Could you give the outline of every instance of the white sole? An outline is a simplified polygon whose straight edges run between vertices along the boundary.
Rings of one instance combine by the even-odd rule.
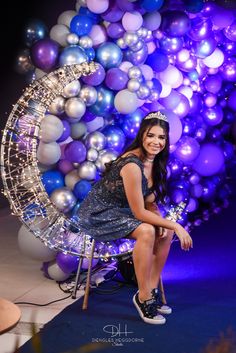
[[[135,294],[133,297],[133,302],[140,316],[144,322],[151,324],[164,324],[166,323],[166,319],[164,317],[160,317],[159,319],[151,319],[144,317],[144,316],[141,310],[135,300]],[[158,316],[156,317],[158,318]]]
[[[161,314],[168,315],[172,313],[172,309],[170,307],[167,309],[160,309],[162,308],[158,309],[156,310]]]

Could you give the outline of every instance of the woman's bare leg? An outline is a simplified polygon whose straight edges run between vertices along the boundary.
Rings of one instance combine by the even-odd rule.
[[[156,231],[155,227],[149,224],[143,223],[133,231],[131,235],[132,238],[136,239],[136,241],[133,252],[133,257],[135,272],[138,284],[139,292],[139,300],[143,301],[151,298],[151,291],[152,289],[150,281],[153,253],[153,249],[155,241],[156,235]]]
[[[159,287],[158,286],[161,274],[169,254],[171,243],[173,236],[173,231],[169,230],[168,230],[167,234],[164,238],[156,237],[156,240],[154,246],[152,261],[150,276],[150,281],[151,289]]]

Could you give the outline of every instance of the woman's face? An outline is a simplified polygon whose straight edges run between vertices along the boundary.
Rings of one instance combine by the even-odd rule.
[[[162,127],[161,127],[157,125],[150,128],[152,129],[148,129],[144,132],[143,139],[143,146],[146,151],[148,155],[153,156],[157,155],[159,153],[165,148],[166,142],[166,134]]]

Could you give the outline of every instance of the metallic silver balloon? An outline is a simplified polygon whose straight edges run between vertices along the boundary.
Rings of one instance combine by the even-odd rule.
[[[63,113],[64,112],[65,104],[65,99],[61,96],[57,96],[53,101],[49,107],[49,109],[48,109],[51,114],[59,115]]]
[[[136,79],[130,79],[128,82],[127,86],[128,90],[132,92],[136,92],[140,87],[140,82]]]
[[[68,44],[71,45],[75,45],[79,43],[79,38],[77,34],[75,33],[72,33],[68,34],[66,39]]]
[[[84,161],[78,168],[78,174],[81,179],[92,180],[94,180],[96,177],[97,168],[96,167],[91,161]]]
[[[150,101],[155,102],[159,99],[160,94],[157,90],[153,88],[153,89],[150,90],[150,94],[148,98]]]
[[[136,32],[139,37],[145,38],[148,34],[148,29],[146,28],[142,27]]]
[[[137,44],[137,43],[139,40],[139,38],[137,34],[130,32],[126,32],[123,37],[124,41],[125,42],[127,46],[131,46]]]
[[[27,49],[23,49],[17,56],[15,66],[16,71],[21,74],[24,74],[34,69],[34,65],[32,64],[30,56],[30,51]]]
[[[79,94],[79,97],[83,100],[86,105],[86,106],[90,106],[94,104],[97,100],[97,96],[98,96],[96,88],[92,87],[94,86],[84,85],[81,90]]]
[[[76,203],[76,199],[74,195],[70,189],[66,187],[62,187],[53,191],[50,197],[50,199],[57,209],[62,212],[65,213],[69,212],[75,205]]]
[[[65,87],[63,91],[63,96],[67,98],[69,98],[77,96],[80,90],[81,86],[79,80],[75,80],[73,81],[67,85]]]
[[[114,150],[110,150],[106,149],[108,150],[103,150],[99,152],[98,158],[95,163],[95,164],[99,170],[99,171],[104,172],[106,168],[106,163],[112,162],[111,161],[116,159],[118,155],[118,152],[112,151]]]
[[[81,36],[79,39],[79,45],[83,48],[91,48],[93,45],[93,41],[91,37],[87,36]]]
[[[116,42],[117,45],[122,49],[126,49],[127,48],[127,44],[125,42],[123,38],[119,38]]]
[[[136,52],[142,49],[144,44],[143,45],[143,41],[141,40],[140,40],[134,45],[130,46],[130,49],[134,52]]]
[[[85,142],[85,146],[88,148],[93,148],[99,151],[104,149],[106,143],[106,139],[105,135],[98,131],[94,131],[86,136]]]
[[[142,77],[142,72],[140,68],[136,66],[131,66],[133,67],[129,68],[128,73],[129,78],[134,79],[136,79]]]
[[[96,160],[98,157],[98,152],[97,150],[93,148],[89,148],[87,152],[87,160],[92,162],[96,161]]]
[[[139,90],[137,91],[137,95],[140,99],[144,99],[148,98],[150,94],[150,90],[146,85],[142,84],[141,83]]]
[[[66,101],[65,106],[65,111],[68,116],[68,117],[73,118],[73,121],[78,121],[84,115],[86,108],[86,107],[82,99],[75,97],[74,98],[70,98]]]
[[[74,190],[73,189],[75,185],[80,179],[80,178],[77,171],[78,165],[75,166],[76,169],[74,169],[65,175],[65,183],[66,187],[70,189],[70,190]],[[74,163],[73,164],[74,166]]]

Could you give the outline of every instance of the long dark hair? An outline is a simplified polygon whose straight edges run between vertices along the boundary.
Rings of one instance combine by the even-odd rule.
[[[157,201],[164,202],[164,199],[167,193],[167,168],[166,168],[169,157],[169,125],[167,121],[160,119],[156,118],[150,118],[146,119],[144,118],[141,123],[137,134],[135,138],[132,142],[117,158],[118,160],[124,154],[128,152],[132,152],[134,149],[139,148],[141,149],[141,153],[140,158],[143,162],[147,156],[147,153],[143,146],[143,139],[145,131],[149,132],[153,126],[160,126],[164,130],[166,137],[166,141],[165,148],[157,155],[156,155],[153,163],[152,174],[153,184],[152,189],[155,194],[155,200]],[[108,162],[108,171],[110,166]],[[152,112],[145,116],[149,116]]]

